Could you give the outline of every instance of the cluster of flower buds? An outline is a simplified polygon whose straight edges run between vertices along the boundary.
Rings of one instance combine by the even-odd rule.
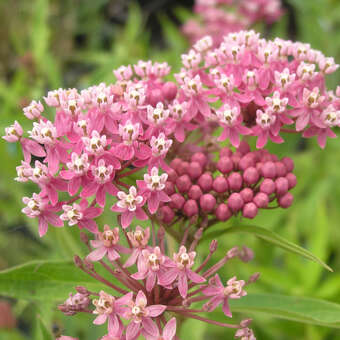
[[[202,152],[196,152],[188,160],[176,158],[170,163],[172,169],[168,172],[169,177],[164,190],[171,200],[169,203],[163,203],[158,213],[164,223],[170,224],[182,217],[190,218],[195,217],[203,220],[209,218],[213,220],[225,221],[241,213],[243,217],[253,219],[257,214],[259,208],[272,209],[276,207],[288,208],[293,203],[293,195],[288,191],[296,186],[296,176],[292,173],[294,166],[293,161],[287,157],[279,160],[277,156],[265,150],[250,151],[250,147],[246,142],[242,142],[235,152],[226,147],[220,150],[217,161],[212,160]]]
[[[195,0],[194,11],[198,18],[188,20],[183,27],[183,31],[190,41],[193,44],[205,36],[211,36],[215,47],[221,43],[225,35],[242,30],[248,29],[255,24],[259,22],[265,22],[271,24],[279,19],[283,13],[280,0]]]
[[[211,312],[220,306],[227,317],[232,317],[229,305],[230,299],[239,299],[246,295],[245,287],[257,280],[259,273],[252,275],[248,281],[239,280],[235,277],[230,278],[224,286],[217,272],[221,268],[229,261],[234,258],[238,258],[243,261],[249,261],[253,257],[251,250],[245,247],[241,249],[235,247],[228,251],[223,258],[212,266],[207,265],[217,248],[217,240],[212,241],[207,256],[199,265],[195,265],[196,253],[196,248],[202,233],[197,232],[192,242],[183,237],[178,252],[173,253],[171,258],[165,255],[165,231],[161,226],[156,233],[154,226],[143,229],[139,225],[134,230],[124,231],[126,242],[120,241],[120,227],[112,229],[105,224],[103,232],[98,232],[95,240],[89,241],[86,235],[82,233],[81,237],[88,247],[89,253],[85,260],[75,256],[75,264],[86,273],[102,283],[107,288],[97,293],[89,291],[84,287],[76,287],[77,293],[69,297],[59,308],[65,315],[72,315],[82,312],[95,314],[96,318],[92,322],[96,325],[107,324],[108,334],[100,339],[135,340],[142,334],[146,340],[160,339],[169,340],[180,339],[176,333],[176,318],[171,316],[175,315],[179,317],[191,318],[218,326],[237,329],[235,336],[245,340],[255,339],[253,333],[248,327],[250,323],[250,319],[244,320],[238,324],[230,324],[214,321],[199,314]],[[101,266],[111,278],[98,272],[96,266]],[[191,305],[197,302],[203,303],[200,309],[192,308]],[[125,255],[126,261],[122,262]]]
[[[181,87],[180,94],[189,104],[189,114],[197,120],[214,123],[221,128],[220,141],[228,138],[233,146],[238,147],[242,135],[257,136],[257,148],[263,148],[269,139],[277,144],[284,141],[280,133],[301,133],[306,139],[317,135],[319,145],[324,148],[328,137],[335,139],[336,135],[331,129],[340,125],[340,86],[335,92],[327,90],[325,81],[326,75],[333,73],[338,67],[333,58],[326,57],[319,51],[312,49],[309,44],[282,40],[277,38],[273,41],[261,39],[259,34],[252,31],[240,31],[226,36],[218,48],[212,48],[212,40],[208,37],[198,41],[188,53],[182,56],[183,67],[180,73],[175,75]]]

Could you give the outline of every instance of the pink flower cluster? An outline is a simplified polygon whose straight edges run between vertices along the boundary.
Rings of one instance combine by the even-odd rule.
[[[278,20],[281,16],[283,12],[280,0],[195,0],[194,11],[198,18],[188,20],[184,25],[182,29],[184,34],[188,37],[192,45],[205,36],[211,36],[215,47],[216,47],[223,41],[223,37],[229,33],[236,32],[246,29],[259,22],[264,22],[270,24]]]
[[[257,148],[263,148],[269,139],[275,143],[283,143],[282,133],[300,133],[307,138],[317,136],[319,145],[324,149],[327,137],[335,138],[336,136],[332,129],[340,125],[340,86],[335,93],[327,89],[325,80],[327,75],[336,71],[338,67],[333,58],[326,57],[319,51],[312,49],[309,44],[287,41],[277,38],[273,41],[261,39],[259,34],[252,31],[240,31],[226,36],[218,48],[212,48],[212,39],[202,38],[187,54],[182,55],[183,67],[180,73],[175,76],[181,88],[180,94],[189,104],[189,115],[200,121],[215,123],[221,130],[219,140],[229,139],[233,146],[238,147],[242,135],[257,137]]]
[[[270,209],[276,207],[272,203],[277,202],[277,207],[287,208],[293,203],[293,196],[289,191],[296,186],[296,178],[292,171],[295,165],[290,158],[285,157],[281,160],[275,155],[265,150],[250,151],[250,146],[244,141],[234,153],[230,148],[222,148],[219,153],[217,161],[212,160],[210,156],[200,152],[194,153],[188,161],[184,159],[176,158],[170,163],[169,179],[164,190],[170,197],[171,201],[163,204],[159,211],[160,216],[164,223],[169,224],[177,221],[183,217],[205,219],[211,217],[221,221],[225,221],[241,213],[243,217],[253,219],[257,214],[259,208]]]
[[[230,260],[237,257],[244,261],[250,261],[253,253],[247,248],[240,249],[236,247],[228,251],[220,261],[209,267],[208,263],[217,248],[217,241],[212,241],[210,247],[208,255],[199,265],[195,265],[196,255],[195,249],[203,232],[196,232],[194,239],[190,241],[184,236],[180,244],[178,252],[173,253],[172,258],[168,257],[165,252],[165,232],[162,227],[156,232],[154,225],[145,229],[139,226],[134,230],[124,231],[128,247],[125,247],[120,239],[120,232],[119,228],[112,229],[106,225],[103,231],[96,234],[96,239],[89,242],[86,235],[82,233],[82,238],[89,248],[90,254],[84,259],[75,256],[75,264],[82,270],[114,291],[114,296],[102,290],[98,293],[89,291],[84,287],[77,287],[77,293],[69,297],[59,308],[65,315],[73,315],[80,312],[91,313],[96,316],[92,324],[99,325],[106,323],[108,334],[100,339],[135,340],[141,335],[148,340],[172,340],[179,339],[176,333],[176,318],[171,318],[169,313],[186,318],[192,318],[218,326],[237,329],[236,337],[247,329],[249,336],[241,338],[249,340],[255,339],[253,333],[248,327],[250,320],[245,320],[238,324],[228,324],[214,321],[199,314],[213,312],[220,304],[226,317],[232,317],[229,305],[230,299],[239,299],[246,295],[245,286],[257,280],[259,274],[255,274],[246,282],[233,277],[223,284],[217,272],[221,268]],[[109,280],[96,270],[94,262],[98,263],[113,279]],[[200,309],[190,307],[194,302],[205,302]],[[127,254],[126,260],[123,265],[123,254]],[[118,287],[115,282],[120,283]]]

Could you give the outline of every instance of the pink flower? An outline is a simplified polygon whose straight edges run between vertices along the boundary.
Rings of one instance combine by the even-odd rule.
[[[153,336],[146,334],[145,335],[146,339],[149,340],[173,340],[176,334],[176,318],[174,317],[167,322],[163,329],[163,331],[161,335],[158,329],[156,330],[158,331],[157,335]]]
[[[238,329],[235,335],[236,338],[240,338],[240,340],[256,340],[256,336],[255,338],[253,331],[249,328],[247,327],[243,327],[245,328]]]
[[[127,312],[127,307],[123,307],[129,304],[133,295],[132,291],[118,299],[108,294],[101,290],[99,294],[99,299],[94,299],[93,304],[96,308],[92,313],[98,315],[93,322],[94,324],[99,325],[104,324],[108,319],[108,329],[117,331],[119,329],[123,327],[123,325],[119,317],[122,316]]]
[[[35,119],[39,119],[41,116],[41,114],[44,110],[44,108],[40,101],[36,102],[34,99],[30,104],[30,105],[24,108],[23,110],[26,117],[31,120]]]
[[[226,104],[216,111],[216,115],[218,120],[220,124],[223,128],[223,132],[218,139],[219,141],[223,141],[228,138],[233,146],[238,147],[240,143],[240,135],[248,135],[251,131],[246,127],[242,125],[242,117],[239,107],[232,107],[228,104]]]
[[[104,225],[104,231],[96,234],[98,239],[90,241],[91,246],[96,249],[90,253],[86,258],[92,262],[101,260],[106,254],[111,262],[115,261],[120,258],[119,252],[125,253],[129,253],[129,250],[119,244],[119,228],[110,229],[109,225]]]
[[[71,206],[66,204],[62,206],[64,213],[60,217],[62,221],[67,221],[69,226],[72,226],[77,224],[80,229],[86,228],[93,233],[98,233],[98,228],[96,223],[93,219],[97,217],[104,211],[100,208],[91,206],[89,208],[87,200],[84,199],[80,201],[80,204],[75,203]]]
[[[166,264],[170,269],[164,273],[160,279],[160,284],[163,286],[167,286],[173,283],[178,278],[178,288],[180,295],[184,298],[186,298],[188,289],[188,279],[196,283],[200,283],[205,282],[205,278],[201,276],[193,271],[191,269],[194,264],[194,260],[196,256],[196,252],[193,251],[188,253],[185,246],[181,246],[178,253],[174,253],[173,258],[173,262]]]
[[[56,227],[63,227],[63,222],[54,212],[59,211],[59,206],[52,206],[48,205],[47,199],[42,198],[42,197],[34,192],[32,198],[27,197],[23,197],[22,202],[27,205],[27,206],[21,210],[25,214],[30,218],[34,218],[38,217],[39,223],[39,232],[40,238],[46,233],[48,228],[48,223]]]
[[[2,137],[6,141],[11,143],[16,142],[20,140],[23,134],[23,130],[20,124],[19,124],[16,120],[14,124],[10,126],[5,128],[5,131],[6,135]]]
[[[168,176],[165,172],[161,176],[158,175],[159,169],[154,166],[151,170],[150,175],[145,173],[144,177],[144,181],[137,180],[137,184],[141,194],[147,199],[148,207],[151,214],[154,214],[158,209],[160,202],[169,202],[170,198],[164,191],[166,181],[167,181]]]
[[[170,261],[162,253],[159,247],[155,247],[152,251],[147,249],[142,250],[142,255],[141,259],[138,263],[138,272],[130,276],[137,280],[144,280],[146,277],[146,288],[149,293],[154,287],[158,278],[159,283],[160,278],[165,271],[165,264]]]
[[[129,231],[127,234],[129,240],[133,248],[131,256],[129,258],[123,266],[127,268],[131,266],[137,262],[137,266],[139,267],[140,265],[140,261],[142,261],[143,260],[142,255],[142,251],[147,248],[150,236],[150,227],[148,227],[144,230],[141,226],[136,226],[136,228],[134,232]]]
[[[62,334],[62,336],[57,338],[56,340],[78,340],[78,338],[76,338],[68,336],[63,336]]]
[[[111,208],[112,211],[121,212],[121,224],[124,229],[128,227],[131,223],[133,218],[135,217],[140,220],[145,220],[148,218],[146,214],[143,210],[142,207],[144,203],[144,200],[142,196],[137,194],[137,190],[133,185],[129,189],[129,193],[127,194],[121,190],[117,194],[119,201],[113,206]]]
[[[91,169],[91,178],[90,176],[85,180],[84,186],[80,196],[86,198],[91,196],[96,195],[96,202],[102,207],[104,207],[106,199],[105,194],[108,193],[111,195],[117,195],[118,189],[114,186],[112,182],[114,178],[115,174],[113,165],[106,163],[104,159],[100,159],[97,166],[92,164]]]
[[[140,333],[142,329],[149,335],[154,336],[158,335],[158,329],[155,323],[150,319],[160,315],[166,310],[166,306],[162,305],[155,305],[147,306],[147,300],[145,294],[141,291],[139,291],[135,301],[131,299],[128,305],[128,310],[124,313],[123,317],[131,321],[130,322],[126,329],[126,340],[131,340],[136,338]]]
[[[212,298],[205,304],[204,308],[209,311],[212,311],[217,308],[217,306],[223,303],[223,311],[226,316],[232,317],[228,302],[229,299],[238,299],[248,294],[243,290],[243,286],[245,285],[245,281],[241,280],[237,282],[236,277],[231,278],[227,283],[227,287],[224,287],[217,273],[209,282],[209,286],[203,290],[203,294],[207,296],[212,296]]]

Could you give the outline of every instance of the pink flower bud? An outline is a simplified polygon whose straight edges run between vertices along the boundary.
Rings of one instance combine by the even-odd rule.
[[[234,170],[238,170],[239,168],[239,163],[241,159],[241,155],[240,154],[235,152],[231,157],[232,163],[233,161],[233,166]]]
[[[243,139],[237,149],[237,152],[242,153],[240,154],[244,155],[250,152],[250,148],[249,144],[245,141]]]
[[[244,171],[243,176],[244,181],[248,184],[256,184],[260,177],[260,175],[258,171],[255,167],[249,167]]]
[[[214,208],[216,204],[216,200],[214,196],[210,194],[205,194],[200,197],[200,203],[201,209],[205,212],[209,212],[213,211]]]
[[[156,89],[152,90],[149,96],[149,103],[154,107],[156,107],[157,103],[162,102],[163,98],[163,95],[161,90],[159,89]]]
[[[167,181],[165,184],[164,192],[168,195],[170,196],[171,195],[175,193],[175,187],[174,183]]]
[[[160,210],[159,214],[161,219],[164,223],[169,224],[171,223],[174,217],[174,211],[168,206],[163,206]]]
[[[232,158],[226,157],[221,157],[217,163],[217,168],[222,174],[226,174],[230,173],[233,169],[233,163],[231,159]]]
[[[275,178],[276,176],[276,167],[274,162],[270,161],[264,163],[261,169],[262,175],[266,178]]]
[[[257,206],[259,208],[266,208],[268,206],[269,202],[269,198],[267,194],[265,193],[260,192],[256,194],[253,200],[253,201]]]
[[[287,192],[289,188],[289,184],[288,180],[284,177],[280,177],[275,180],[276,189],[276,193],[281,196]]]
[[[235,191],[240,191],[240,190],[242,187],[243,181],[242,177],[240,173],[234,172],[228,176],[228,182],[230,190]]]
[[[292,172],[294,169],[294,163],[292,159],[288,157],[283,157],[281,161],[282,162],[284,163],[286,167],[288,172]]]
[[[225,147],[221,149],[220,152],[220,158],[227,157],[231,157],[233,153],[232,150],[227,147]]]
[[[162,90],[163,95],[167,100],[171,101],[176,98],[177,92],[177,87],[175,83],[169,81],[164,84],[163,83]]]
[[[247,203],[252,201],[254,196],[253,190],[249,188],[244,188],[240,193],[241,196],[244,202]]]
[[[174,193],[170,198],[171,198],[169,205],[171,208],[180,209],[183,207],[185,200],[185,199],[182,195],[178,193]]]
[[[217,240],[212,240],[210,244],[209,251],[213,253],[214,252],[217,250],[218,242]]]
[[[223,221],[225,221],[229,219],[232,215],[231,211],[225,203],[220,203],[222,204],[219,204],[215,211],[215,214],[218,220]]]
[[[260,186],[260,191],[269,195],[275,192],[276,188],[274,181],[271,179],[267,178],[265,179],[264,179]]]
[[[254,167],[255,166],[254,157],[253,158],[252,154],[248,154],[244,156],[240,159],[240,160],[238,165],[240,170],[244,171],[248,168],[250,167]]]
[[[183,212],[187,217],[191,217],[197,214],[198,214],[199,209],[198,208],[197,202],[194,200],[190,199],[184,203]]]
[[[208,158],[207,157],[204,153],[200,152],[196,152],[198,153],[193,154],[191,158],[191,162],[198,162],[201,166],[204,170],[204,168],[208,162]]]
[[[187,172],[191,178],[193,180],[197,179],[202,173],[203,171],[201,166],[199,162],[194,161],[189,164],[189,166]]]
[[[293,202],[294,198],[292,194],[288,192],[286,194],[278,198],[278,202],[281,208],[287,208],[291,206]]]
[[[169,169],[167,173],[168,175],[168,181],[173,182],[171,183],[175,183],[175,182],[178,177],[178,175],[175,170],[171,169]]]
[[[228,206],[233,212],[237,212],[237,211],[241,210],[244,204],[244,202],[240,194],[238,193],[232,193],[228,199]]]
[[[185,161],[180,162],[177,166],[176,171],[180,176],[188,173],[189,165],[189,163]]]
[[[244,217],[247,218],[252,219],[256,216],[258,212],[258,208],[255,203],[251,202],[250,203],[246,203],[243,208],[243,212],[242,212]]]
[[[277,161],[276,163],[275,161],[276,172],[277,176],[282,177],[286,176],[287,172],[287,169],[284,163],[279,161]]]
[[[179,192],[184,193],[188,191],[192,184],[189,176],[185,174],[177,178],[176,182],[176,186],[179,191]]]
[[[226,178],[222,176],[218,176],[214,179],[212,187],[214,191],[218,193],[225,193],[228,189],[228,182]]]
[[[171,161],[170,166],[170,167],[176,171],[177,171],[177,168],[180,163],[182,163],[182,160],[179,158],[175,158]]]
[[[188,197],[192,199],[197,200],[201,197],[203,193],[201,187],[197,185],[192,185],[188,192]]]
[[[297,181],[296,177],[293,173],[288,173],[286,176],[287,181],[288,179],[288,186],[289,190],[295,187],[297,183]]]
[[[204,192],[210,191],[212,187],[213,179],[210,173],[204,173],[204,174],[200,176],[198,180],[198,184]]]

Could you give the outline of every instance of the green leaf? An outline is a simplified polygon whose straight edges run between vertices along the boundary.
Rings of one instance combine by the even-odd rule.
[[[319,299],[270,294],[249,294],[241,299],[235,300],[230,300],[230,304],[231,310],[235,312],[256,313],[261,312],[279,318],[305,323],[319,325],[336,328],[340,328],[340,305]]]
[[[239,225],[227,228],[209,233],[205,235],[204,239],[214,239],[226,234],[230,233],[239,232],[243,232],[253,234],[259,238],[270,243],[275,245],[287,251],[294,253],[321,265],[329,271],[333,272],[332,268],[331,268],[325,263],[317,257],[305,249],[289,241],[278,235],[272,231],[266,229],[261,227],[248,225]]]
[[[90,290],[99,290],[103,288],[103,285],[84,273],[71,262],[35,261],[26,264],[8,269],[0,272],[0,295],[12,297],[19,299],[45,301],[51,302],[56,301],[64,301],[70,292],[74,292],[74,287],[80,285],[86,286]]]
[[[37,317],[38,331],[39,329],[38,334],[39,335],[38,338],[40,340],[53,340],[55,339],[50,330],[48,329],[43,321],[40,316]]]

